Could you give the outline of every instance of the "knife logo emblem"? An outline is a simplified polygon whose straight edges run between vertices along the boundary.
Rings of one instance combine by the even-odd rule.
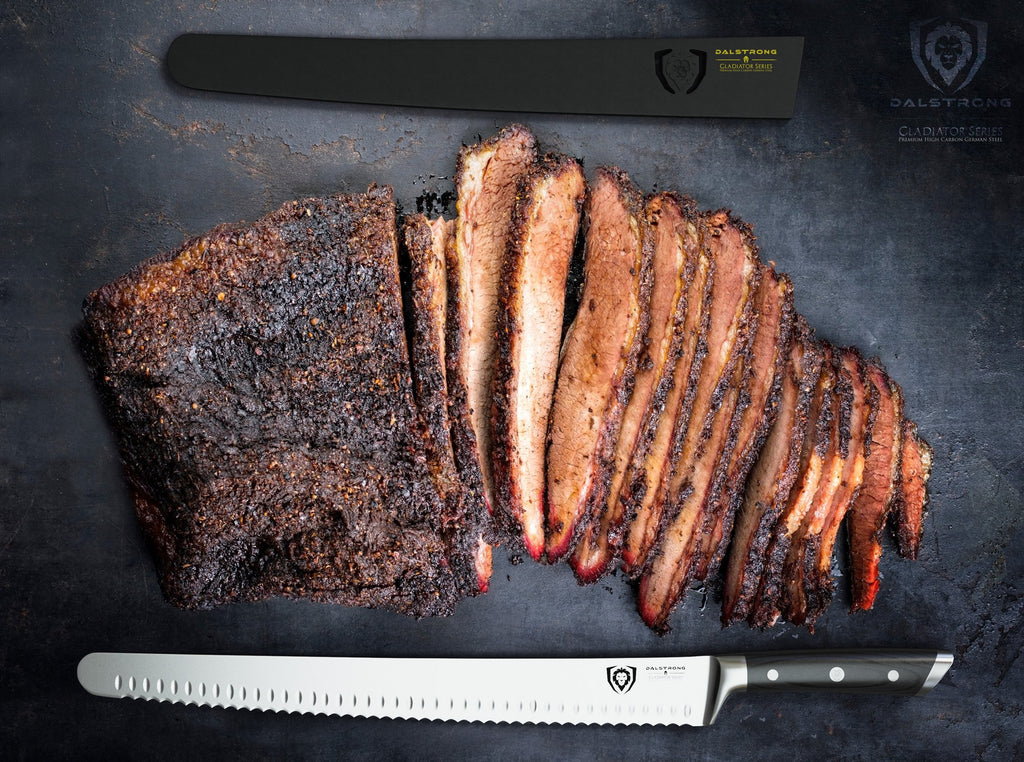
[[[677,52],[670,48],[661,50],[655,52],[655,69],[657,77],[664,89],[673,94],[684,92],[689,95],[696,90],[705,76],[707,55],[706,51],[691,49],[687,52]]]
[[[986,57],[987,39],[987,23],[965,19],[932,18],[926,21],[912,22],[910,28],[912,58],[922,75],[931,86],[947,95],[957,92],[971,82]]]
[[[612,666],[607,668],[607,680],[612,689],[619,694],[626,693],[632,688],[635,682],[637,669],[633,666]]]

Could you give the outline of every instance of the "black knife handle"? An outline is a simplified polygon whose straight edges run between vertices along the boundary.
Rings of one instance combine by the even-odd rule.
[[[952,663],[952,654],[930,650],[816,650],[746,654],[746,689],[753,691],[822,691],[864,693],[878,693],[909,696],[924,695],[939,682]]]

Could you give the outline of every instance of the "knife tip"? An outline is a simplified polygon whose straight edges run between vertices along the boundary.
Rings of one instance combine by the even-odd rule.
[[[84,656],[78,663],[76,673],[79,682],[85,690],[94,695],[106,696],[113,695],[109,690],[103,690],[102,685],[109,677],[109,672],[104,669],[102,654],[94,652]],[[113,685],[115,692],[117,687],[117,676],[115,676]]]

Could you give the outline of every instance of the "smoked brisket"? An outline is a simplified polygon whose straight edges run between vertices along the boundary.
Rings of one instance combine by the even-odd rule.
[[[115,429],[139,520],[156,553],[162,589],[172,602],[192,609],[277,595],[385,608],[413,615],[448,614],[459,599],[478,590],[474,558],[457,535],[462,517],[439,494],[428,466],[426,436],[413,396],[399,286],[394,208],[390,187],[372,187],[365,194],[292,202],[250,226],[222,226],[172,252],[148,261],[86,298],[82,346]]]
[[[584,281],[578,311],[564,339],[549,427],[547,465],[547,558],[553,562],[568,553],[593,516],[605,507],[615,464],[615,449],[625,408],[630,396],[650,318],[649,306],[652,284],[653,232],[644,219],[642,194],[623,172],[614,168],[599,168],[586,201]]]
[[[804,319],[797,314],[783,371],[777,414],[746,483],[732,534],[722,592],[722,624],[745,620],[750,615],[768,558],[775,528],[799,473],[804,444],[811,427],[810,412],[823,357],[816,349],[811,331]]]
[[[696,270],[701,252],[697,225],[699,216],[694,202],[671,193],[662,193],[647,199],[645,211],[647,224],[654,229],[653,284],[649,310],[650,314],[649,326],[632,393],[624,413],[614,457],[614,471],[604,506],[585,530],[570,561],[580,583],[594,582],[610,569],[621,541],[624,512],[622,493],[637,444],[643,431],[653,432],[652,418],[656,420],[660,413],[656,401],[656,389],[666,367],[673,367],[684,348],[688,285],[698,276]]]
[[[478,586],[481,592],[487,592],[492,569],[492,548],[487,539],[490,534],[485,507],[480,495],[469,490],[459,476],[452,447],[445,363],[447,304],[446,248],[455,224],[442,218],[428,220],[422,213],[406,217],[403,237],[410,275],[409,290],[410,314],[406,317],[410,328],[409,348],[412,364],[413,392],[424,425],[431,469],[439,493],[450,506],[449,515],[465,517],[450,528],[453,542],[469,543],[469,552],[475,555]],[[475,523],[479,528],[475,535],[470,530]]]
[[[825,403],[830,406],[828,429],[821,444],[823,453],[821,473],[813,498],[801,516],[799,526],[792,538],[784,565],[781,606],[783,615],[788,621],[798,624],[805,624],[807,607],[807,572],[810,565],[806,560],[808,555],[813,555],[815,546],[836,495],[840,490],[844,468],[850,445],[850,398],[852,394],[847,380],[841,372],[836,348],[826,343],[824,347],[826,368],[825,372],[832,380]]]
[[[667,613],[665,602],[673,596],[679,563],[687,563],[697,523],[720,453],[730,446],[733,417],[742,371],[741,358],[757,327],[753,296],[761,278],[761,266],[752,234],[746,226],[720,211],[709,220],[711,256],[716,268],[708,328],[704,340],[708,348],[695,383],[695,394],[688,415],[676,418],[671,437],[669,468],[663,472],[660,485],[646,512],[638,512],[629,527],[630,570],[633,575],[643,574],[639,604],[644,620]]]
[[[447,255],[449,290],[448,340],[446,345],[449,395],[453,428],[453,448],[459,471],[473,490],[478,484],[488,508],[493,511],[494,500],[492,466],[491,396],[496,358],[500,282],[505,266],[513,209],[520,180],[531,170],[537,159],[536,141],[532,133],[520,125],[510,125],[485,142],[461,148],[456,167],[457,216]]]
[[[865,375],[872,388],[876,407],[871,433],[868,439],[864,472],[861,488],[850,509],[847,523],[851,574],[852,610],[868,610],[872,607],[879,588],[879,563],[882,552],[882,537],[888,516],[894,504],[899,489],[903,428],[903,410],[902,389],[888,376],[877,359],[865,363]]]
[[[744,369],[736,415],[739,416],[735,445],[729,458],[720,462],[711,497],[698,534],[700,545],[695,555],[693,574],[694,580],[703,581],[716,575],[731,536],[736,511],[751,467],[761,448],[777,413],[784,369],[787,360],[794,317],[792,284],[787,276],[778,274],[769,266],[763,272],[756,308],[758,316],[757,334],[743,357]]]
[[[928,501],[927,484],[930,477],[933,451],[928,443],[919,436],[917,425],[908,419],[904,419],[902,434],[902,445],[899,489],[895,504],[896,534],[900,556],[916,561],[923,532],[923,520]]]
[[[657,630],[666,630],[669,615],[702,565],[705,539],[709,541],[707,563],[718,548],[709,546],[715,520],[709,514],[740,437],[742,420],[741,399],[748,403],[755,378],[753,371],[758,355],[771,355],[764,380],[770,389],[774,382],[775,365],[774,356],[782,312],[776,280],[770,278],[766,288],[761,288],[766,269],[760,263],[752,234],[742,224],[729,220],[719,234],[718,243],[723,251],[719,257],[718,285],[727,283],[723,263],[730,259],[724,250],[733,247],[743,256],[734,255],[732,277],[737,289],[731,322],[721,336],[714,334],[716,327],[713,316],[708,344],[720,350],[707,355],[683,442],[665,493],[664,526],[651,560],[639,583],[638,608],[645,622]],[[763,402],[750,426],[758,428],[764,411]],[[715,386],[707,382],[708,377],[719,379]],[[712,252],[718,248],[713,240]]]
[[[804,585],[803,606],[798,619],[790,620],[813,628],[814,623],[831,601],[834,587],[832,566],[835,544],[840,527],[861,486],[864,468],[867,438],[871,435],[873,387],[867,383],[860,353],[854,348],[848,347],[839,351],[837,366],[839,392],[837,399],[842,410],[839,415],[840,426],[847,426],[849,431],[840,433],[840,450],[844,458],[839,484],[827,509],[807,525],[804,552]]]
[[[778,495],[783,502],[774,524],[765,552],[760,578],[749,608],[748,621],[753,626],[763,628],[775,624],[782,612],[784,590],[786,583],[784,572],[786,561],[806,514],[810,509],[821,480],[830,442],[833,415],[832,396],[835,379],[835,373],[821,344],[816,341],[805,349],[805,363],[809,359],[820,368],[808,410],[808,429],[803,441],[796,477],[786,495]]]
[[[533,559],[541,559],[545,545],[545,457],[549,414],[551,409],[561,342],[568,270],[575,245],[586,184],[580,164],[566,156],[548,156],[523,178],[513,211],[507,260],[501,277],[497,337],[497,358],[492,399],[495,502],[493,513],[501,535],[516,545],[522,544]]]
[[[445,261],[445,249],[452,225],[441,218],[429,221],[422,213],[406,217],[403,228],[403,242],[409,263],[411,312],[408,319],[411,328],[409,345],[414,395],[424,421],[428,446],[434,456],[431,462],[441,475],[441,479],[454,482],[453,488],[461,488],[455,469],[451,443],[446,375],[444,366],[447,298],[447,281]]]
[[[416,616],[449,614],[460,599],[488,590],[495,544],[551,564],[566,557],[581,585],[621,567],[636,588],[639,613],[650,628],[663,633],[674,608],[695,585],[722,592],[722,622],[765,628],[783,620],[813,628],[834,595],[834,547],[846,527],[853,610],[872,608],[878,589],[883,529],[891,520],[901,556],[918,557],[933,452],[904,414],[902,391],[877,361],[819,339],[794,308],[793,283],[761,257],[751,228],[727,211],[699,212],[696,202],[671,190],[646,196],[620,168],[598,167],[588,188],[580,161],[540,151],[530,130],[513,125],[459,152],[454,179],[455,218],[409,214],[399,234],[391,188],[373,185],[364,193],[292,202],[250,225],[223,225],[139,266],[87,297],[81,334],[83,352],[114,429],[136,514],[154,551],[162,590],[177,606],[196,608],[282,596],[386,609]]]
[[[677,421],[688,421],[697,386],[697,378],[708,350],[707,334],[711,318],[711,306],[716,264],[707,243],[709,235],[704,216],[687,223],[684,239],[688,259],[696,262],[686,288],[686,311],[682,328],[674,337],[674,357],[667,360],[657,384],[619,495],[624,527],[615,534],[621,534],[620,551],[623,568],[628,572],[641,568],[650,536],[656,533],[660,514],[663,475],[671,469],[673,457],[673,434]]]

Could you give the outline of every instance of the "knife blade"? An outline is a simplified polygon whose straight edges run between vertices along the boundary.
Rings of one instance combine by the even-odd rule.
[[[575,114],[789,118],[793,113],[803,48],[803,37],[749,37],[737,38],[497,40],[467,39],[365,39],[187,33],[173,40],[166,57],[170,76],[180,84],[199,90],[344,102],[371,105]]]
[[[390,658],[131,653],[89,653],[79,663],[77,673],[81,685],[95,696],[148,699],[217,707],[395,719],[563,724],[710,725],[729,696],[741,691],[822,690],[915,696],[927,694],[942,678],[954,660],[950,653],[920,650],[820,650],[715,656],[587,658]]]

